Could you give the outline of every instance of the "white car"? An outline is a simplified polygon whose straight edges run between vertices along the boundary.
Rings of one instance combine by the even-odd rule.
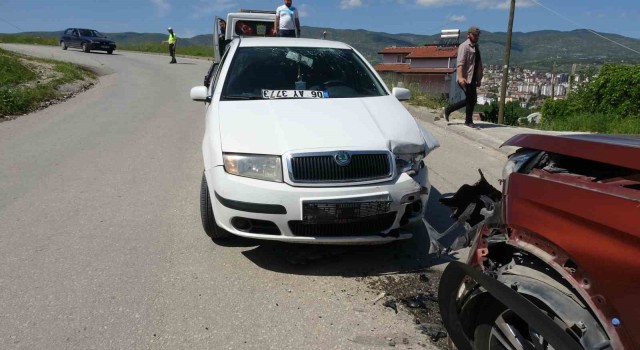
[[[351,244],[381,243],[410,238],[411,233],[401,229],[423,217],[430,189],[424,157],[440,144],[428,131],[421,128],[399,101],[411,98],[408,90],[395,87],[391,93],[365,58],[349,45],[335,41],[288,38],[237,38],[230,42],[220,63],[211,70],[208,86],[193,87],[191,99],[206,102],[206,128],[203,142],[204,170],[201,191],[201,213],[204,230],[215,241],[234,235],[250,238],[300,243]]]

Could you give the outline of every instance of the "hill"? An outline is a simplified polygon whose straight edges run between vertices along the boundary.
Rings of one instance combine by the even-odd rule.
[[[606,63],[621,63],[640,64],[640,54],[633,52],[600,37],[587,30],[559,31],[546,30],[525,33],[515,32],[512,37],[511,64],[526,68],[550,71],[555,61],[558,71],[568,71],[572,64],[589,65],[600,65]],[[320,38],[323,32],[327,31],[327,39],[341,41],[351,44],[373,63],[381,62],[380,50],[388,46],[414,46],[437,43],[439,39],[438,35],[422,35],[405,33],[393,34],[363,30],[339,29],[312,27],[304,27],[302,29],[303,37]],[[506,32],[483,32],[480,43],[485,64],[502,64],[506,38]],[[166,38],[166,34],[154,33],[139,33],[126,32],[122,33],[104,33],[113,39],[122,47],[153,43],[158,43]],[[640,52],[640,40],[615,34],[599,33],[598,34]],[[212,42],[212,34],[196,36],[192,38],[181,38],[180,46],[209,46]],[[61,32],[27,32],[20,35],[30,35],[45,38],[57,38]],[[10,36],[0,34],[0,38]]]

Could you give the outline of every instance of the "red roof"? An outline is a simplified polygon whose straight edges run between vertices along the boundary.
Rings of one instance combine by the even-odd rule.
[[[382,52],[379,52],[379,54],[388,54],[407,53],[411,53],[414,48],[415,50],[415,47],[398,47],[392,46],[394,47],[388,47],[384,48]]]
[[[406,64],[378,64],[374,67],[376,71],[380,72],[387,71],[395,71],[399,72],[410,69],[410,64],[408,63],[404,63]]]
[[[408,47],[387,47],[382,50],[379,54],[400,54],[404,53],[408,54],[405,58],[453,58],[457,57],[457,47],[440,47],[433,45],[428,46]]]
[[[457,57],[457,47],[446,47],[446,48],[434,46],[423,46],[414,48],[411,52],[406,58],[453,58]]]
[[[408,64],[377,64],[374,68],[379,72],[387,72],[410,73],[431,73],[448,74],[454,72],[456,68],[413,68]]]

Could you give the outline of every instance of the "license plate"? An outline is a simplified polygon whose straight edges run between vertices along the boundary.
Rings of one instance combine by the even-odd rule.
[[[103,44],[102,48],[108,49],[109,47],[110,46],[104,45]]]
[[[276,99],[299,98],[309,98],[313,99],[318,98],[323,98],[327,97],[323,91],[309,90],[267,90],[262,90],[262,95],[264,99]]]
[[[391,201],[373,201],[371,202],[341,203],[311,202],[303,202],[303,221],[310,222],[347,222],[351,220],[369,217],[389,212]]]

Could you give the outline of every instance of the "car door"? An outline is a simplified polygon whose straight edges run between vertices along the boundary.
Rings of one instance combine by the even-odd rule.
[[[74,47],[76,48],[80,46],[80,40],[79,33],[78,29],[73,29],[71,34],[70,41],[70,45],[68,46]]]
[[[64,31],[61,37],[61,41],[65,41],[63,42],[68,46],[70,45],[71,35],[72,29],[69,28]]]

